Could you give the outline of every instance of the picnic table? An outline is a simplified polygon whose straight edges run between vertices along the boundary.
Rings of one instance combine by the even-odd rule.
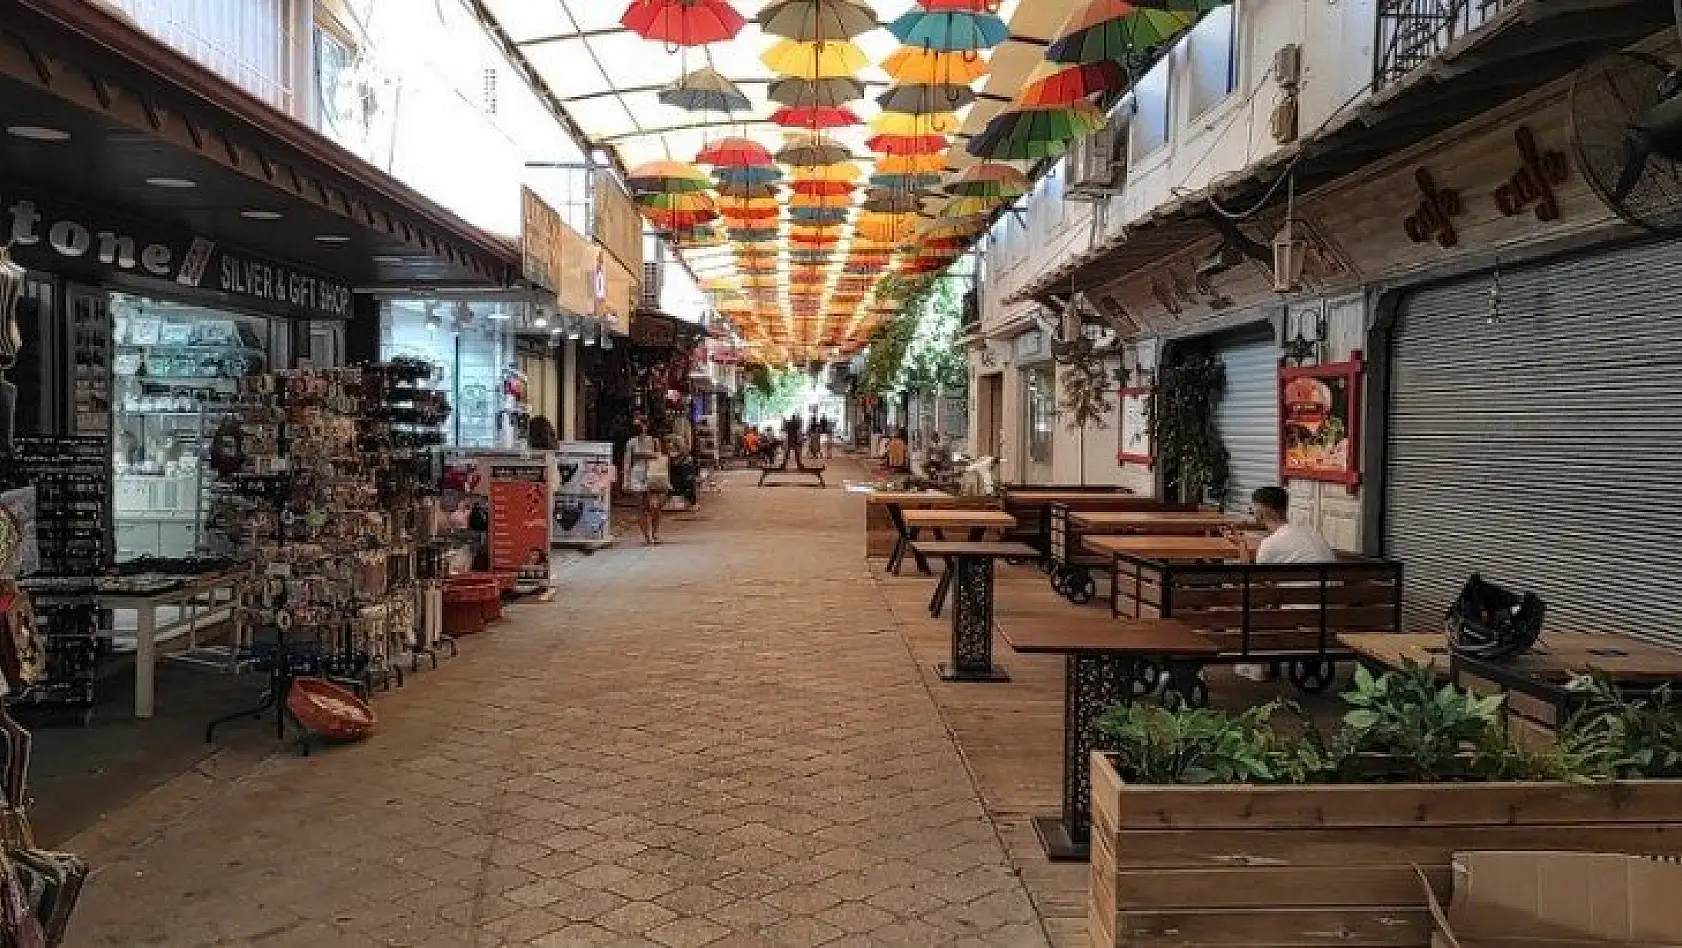
[[[920,572],[926,575],[931,573],[923,555],[911,548],[927,529],[935,540],[946,540],[946,531],[966,531],[968,540],[977,541],[985,539],[988,531],[997,531],[1001,534],[1015,527],[1016,519],[1003,511],[987,509],[969,510],[901,510],[898,515],[904,527],[904,533],[895,556],[890,557],[888,569],[898,576],[906,551],[912,552]]]
[[[1074,510],[1069,512],[1068,519],[1073,526],[1087,533],[1124,535],[1129,534],[1173,534],[1188,535],[1203,534],[1214,535],[1225,529],[1241,529],[1255,525],[1253,520],[1217,512],[1191,511],[1088,511]]]
[[[1142,669],[1167,669],[1177,694],[1195,674],[1197,663],[1219,653],[1219,647],[1190,626],[1174,620],[1147,620],[1083,617],[1073,612],[1066,618],[1004,618],[999,623],[1001,632],[1012,649],[1023,654],[1058,654],[1064,656],[1065,672],[1062,815],[1034,819],[1033,824],[1048,857],[1055,861],[1086,861],[1090,834],[1090,753],[1099,747],[1096,721],[1110,707],[1131,703],[1145,684]]]
[[[947,593],[955,586],[956,590],[951,618],[952,634],[951,661],[937,666],[938,675],[945,681],[998,682],[1010,681],[1007,672],[992,663],[995,560],[1033,557],[1033,547],[1018,542],[946,541],[915,541],[914,548],[925,557],[941,557],[947,564],[930,604],[931,615],[938,616]]]

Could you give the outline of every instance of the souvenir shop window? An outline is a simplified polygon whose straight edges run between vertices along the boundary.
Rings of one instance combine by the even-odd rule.
[[[433,386],[449,394],[453,410],[450,437],[451,446],[466,448],[503,448],[514,444],[516,418],[523,412],[524,388],[513,394],[508,386],[514,361],[513,338],[507,307],[496,304],[424,300],[387,301],[382,318],[382,358],[410,358],[429,362],[440,367]]]
[[[269,371],[268,319],[114,292],[109,303],[111,316],[113,512],[116,561],[145,557],[187,558],[202,553],[207,480],[202,474],[210,436],[237,399],[242,379]]]

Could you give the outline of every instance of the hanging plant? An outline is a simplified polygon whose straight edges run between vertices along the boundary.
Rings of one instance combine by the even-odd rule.
[[[1068,369],[1062,377],[1063,396],[1058,409],[1067,415],[1070,430],[1081,430],[1089,426],[1099,430],[1108,429],[1107,415],[1116,408],[1110,397],[1110,375],[1106,368],[1103,354],[1098,351],[1092,339],[1082,334],[1070,343],[1054,342],[1053,351],[1058,362]]]
[[[1229,486],[1229,456],[1216,424],[1216,408],[1224,394],[1226,382],[1224,365],[1213,352],[1193,351],[1180,354],[1159,372],[1156,389],[1150,401],[1150,431],[1159,456],[1176,478],[1183,498],[1196,499],[1207,497],[1223,503]]]

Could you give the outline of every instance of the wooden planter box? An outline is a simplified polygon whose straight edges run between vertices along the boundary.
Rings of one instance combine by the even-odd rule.
[[[1238,786],[1125,786],[1107,755],[1092,754],[1090,940],[1093,947],[1161,948],[1375,946],[1429,947],[1430,915],[1414,866],[1423,870],[1446,905],[1451,853],[1469,850],[1553,850],[1682,855],[1682,781],[1643,781],[1591,786],[1557,783],[1403,784],[1260,787]]]

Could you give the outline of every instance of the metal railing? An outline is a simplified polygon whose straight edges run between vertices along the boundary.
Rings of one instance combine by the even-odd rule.
[[[1376,34],[1373,91],[1378,91],[1398,81],[1443,53],[1450,45],[1483,27],[1505,10],[1525,0],[1380,0],[1376,22]]]

